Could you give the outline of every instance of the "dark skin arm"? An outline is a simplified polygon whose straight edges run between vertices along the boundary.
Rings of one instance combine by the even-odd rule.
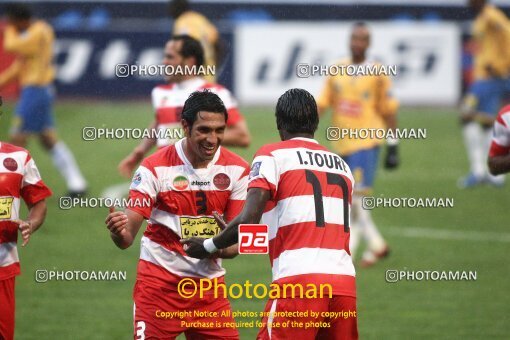
[[[254,224],[259,223],[266,204],[270,197],[270,192],[267,190],[259,188],[252,188],[248,190],[246,201],[240,214],[229,223],[225,230],[213,238],[214,243],[218,249],[223,249],[232,246],[238,242],[238,230],[239,224]],[[192,238],[180,240],[180,241],[188,247],[185,250],[189,256],[201,259],[208,257],[210,255],[204,248],[202,243],[206,240],[202,238],[192,237]],[[216,213],[215,217],[219,223],[221,223]]]
[[[488,161],[488,165],[490,172],[494,175],[498,175],[510,172],[510,154],[506,154],[508,155],[505,155],[489,157]]]

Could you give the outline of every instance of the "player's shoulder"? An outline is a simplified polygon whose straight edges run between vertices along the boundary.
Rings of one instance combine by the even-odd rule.
[[[7,143],[3,142],[1,142],[0,147],[0,152],[3,153],[9,153],[22,152],[27,154],[28,155],[30,154],[28,150],[24,148]]]
[[[218,165],[231,165],[243,167],[247,169],[249,168],[249,163],[240,156],[224,147],[220,147],[220,155],[216,163]]]
[[[501,124],[508,128],[510,128],[510,105],[506,105],[498,112],[497,121]]]
[[[0,154],[3,154],[4,156],[9,155],[9,157],[17,158],[19,161],[24,163],[28,162],[31,158],[30,153],[27,149],[7,143],[3,142],[1,142],[0,147]]]
[[[141,165],[150,170],[154,172],[154,169],[158,167],[167,167],[176,166],[184,164],[180,158],[177,152],[175,144],[173,145],[165,146],[146,158],[142,161]]]
[[[275,156],[276,151],[290,151],[299,148],[303,148],[313,150],[329,151],[327,148],[312,139],[297,138],[264,145],[257,151],[256,156]]]

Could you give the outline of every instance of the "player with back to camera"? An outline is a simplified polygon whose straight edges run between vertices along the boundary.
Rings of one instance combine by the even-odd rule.
[[[186,137],[171,145],[165,147],[143,160],[133,178],[129,197],[132,204],[123,212],[111,212],[105,221],[115,244],[122,249],[131,246],[144,220],[148,220],[148,225],[141,239],[141,249],[134,292],[134,308],[135,338],[172,339],[183,332],[188,339],[238,339],[237,330],[223,324],[235,322],[232,317],[209,318],[205,317],[185,316],[182,320],[178,318],[157,319],[157,310],[166,312],[181,311],[208,311],[215,312],[230,311],[229,301],[224,297],[215,298],[213,292],[207,292],[202,299],[197,295],[188,299],[178,293],[179,282],[184,279],[193,279],[199,284],[200,279],[218,279],[219,284],[223,282],[225,271],[221,265],[221,259],[237,256],[237,247],[233,246],[219,253],[200,260],[188,257],[179,241],[192,235],[207,235],[211,237],[219,233],[220,229],[212,215],[213,211],[223,214],[228,221],[238,215],[245,201],[249,166],[241,157],[221,146],[226,130],[228,115],[227,110],[218,95],[206,90],[192,93],[184,104],[181,121]],[[214,326],[194,327],[182,325],[181,321],[204,323],[213,322]],[[150,206],[136,203],[148,201],[152,202]],[[221,325],[216,327],[215,321]]]
[[[53,107],[54,96],[52,84],[55,76],[55,70],[52,64],[53,55],[54,33],[50,25],[42,20],[34,19],[29,8],[22,4],[12,4],[5,7],[8,23],[4,33],[4,49],[16,56],[15,61],[0,76],[0,88],[12,81],[19,80],[21,87],[21,92],[10,137],[11,143],[21,147],[25,146],[30,135],[36,134],[44,148],[51,154],[54,165],[64,178],[68,189],[68,196],[75,197],[85,195],[87,184],[77,164],[73,155],[64,142],[58,140],[54,126]]]
[[[273,283],[285,290],[285,284],[315,285],[330,284],[332,288],[332,297],[307,298],[303,297],[289,297],[269,300],[264,312],[276,312],[277,316],[269,314],[262,319],[264,325],[259,332],[256,339],[357,339],[355,271],[349,249],[350,215],[354,180],[348,166],[341,157],[331,152],[313,139],[319,120],[316,102],[311,94],[301,89],[290,89],[280,97],[276,106],[276,120],[281,142],[263,146],[256,152],[250,171],[247,197],[243,210],[219,235],[208,239],[194,237],[180,241],[186,245],[188,255],[199,258],[205,258],[238,242],[238,229],[240,224],[262,223],[269,225],[269,254],[273,276]],[[282,324],[289,321],[329,323],[329,327],[301,327],[271,328],[272,323]],[[283,315],[284,311],[299,312],[321,312],[320,316],[315,319],[310,316],[294,318]],[[353,313],[348,318],[325,318],[322,312],[345,312]]]
[[[387,75],[354,76],[340,73],[329,77],[318,99],[319,113],[323,112],[330,107],[333,111],[332,116],[333,127],[358,131],[365,129],[389,129],[395,132],[397,128],[397,115],[398,103],[391,93],[391,80]],[[389,254],[389,247],[374,222],[369,210],[364,209],[362,202],[363,198],[371,195],[377,169],[380,150],[384,140],[376,138],[367,138],[363,139],[348,135],[332,142],[333,148],[349,165],[356,181],[355,194],[353,198],[353,218],[351,226],[351,242],[350,247],[353,257],[356,251],[361,237],[365,240],[367,246],[361,260],[361,266],[368,266],[372,265]],[[370,31],[365,23],[355,23],[352,28],[350,40],[351,57],[340,61],[338,65],[347,65],[370,66],[379,64],[367,57],[367,51],[370,45]],[[387,146],[387,152],[384,162],[385,168],[390,170],[398,167],[399,163],[398,150],[398,140],[394,138],[388,138],[386,142]]]

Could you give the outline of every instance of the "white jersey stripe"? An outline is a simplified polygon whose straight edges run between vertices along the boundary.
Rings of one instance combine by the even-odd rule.
[[[12,264],[19,262],[18,251],[17,253],[16,243],[14,242],[9,242],[5,243],[0,243],[0,267],[5,267]]]
[[[269,232],[269,240],[275,238],[279,228],[294,224],[308,222],[316,222],[315,207],[309,203],[313,201],[313,195],[304,195],[302,196],[295,196],[280,200],[274,208],[264,213],[262,217],[262,223],[270,225]],[[324,212],[324,218],[326,223],[344,225],[343,216],[343,199],[330,197],[322,197]]]
[[[273,281],[290,276],[315,273],[326,274],[337,274],[355,276],[355,270],[350,255],[344,250],[316,248],[300,248],[302,249],[288,250],[281,253],[279,257],[274,259],[273,264]]]

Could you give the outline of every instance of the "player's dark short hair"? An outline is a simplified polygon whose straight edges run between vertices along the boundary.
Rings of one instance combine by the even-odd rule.
[[[318,127],[319,119],[316,101],[312,95],[304,89],[295,88],[286,91],[278,100],[275,113],[278,130],[284,130],[290,133],[299,133],[314,134]]]
[[[180,54],[185,58],[191,57],[195,57],[195,66],[202,66],[204,63],[204,51],[201,43],[197,40],[186,34],[181,35],[176,35],[172,36],[171,40],[176,41],[181,41],[182,43]]]
[[[197,118],[198,112],[203,111],[211,112],[225,115],[224,116],[226,122],[228,119],[228,115],[227,110],[223,102],[218,95],[206,89],[202,91],[196,91],[192,93],[185,102],[184,106],[182,110],[181,117],[183,119],[187,122],[190,127],[192,127]]]
[[[170,15],[170,16],[176,19],[177,18],[189,9],[189,2],[186,0],[172,0],[169,2],[168,11]]]
[[[32,16],[32,13],[30,9],[27,5],[18,3],[12,3],[5,5],[4,12],[5,14],[9,19],[17,21],[30,20]]]

